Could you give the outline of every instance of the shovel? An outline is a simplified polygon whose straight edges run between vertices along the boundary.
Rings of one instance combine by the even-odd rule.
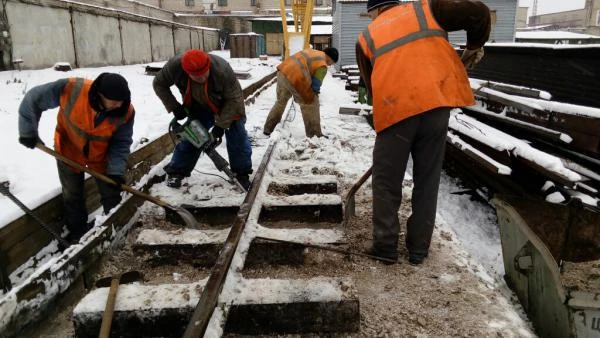
[[[102,319],[99,335],[100,338],[109,338],[110,333],[117,293],[120,284],[128,284],[144,280],[143,279],[142,274],[138,271],[133,270],[110,277],[106,277],[98,280],[96,283],[96,288],[105,287],[110,287]]]
[[[355,194],[356,192],[372,174],[372,165],[361,177],[351,188],[348,193],[345,199],[345,203],[344,218],[342,225],[344,228],[349,221],[351,217],[355,216]]]
[[[35,146],[39,149],[61,161],[73,167],[83,171],[98,179],[106,183],[118,186],[123,190],[128,192],[143,199],[151,202],[162,207],[173,211],[178,214],[188,227],[196,229],[200,228],[193,215],[187,210],[181,207],[171,205],[157,198],[144,193],[138,190],[136,190],[127,185],[123,184],[120,185],[109,177],[94,171],[62,155],[47,147],[43,143],[39,143]]]

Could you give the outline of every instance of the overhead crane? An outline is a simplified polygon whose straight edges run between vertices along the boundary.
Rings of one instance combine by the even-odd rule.
[[[312,16],[314,5],[314,0],[292,0],[291,8],[294,27],[293,31],[288,31],[288,22],[287,12],[285,4],[285,0],[280,0],[282,23],[284,42],[284,59],[303,49],[309,48],[310,42],[310,37],[312,21]]]

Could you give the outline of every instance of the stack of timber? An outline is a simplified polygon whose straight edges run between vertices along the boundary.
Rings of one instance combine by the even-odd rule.
[[[600,107],[600,87],[597,82],[600,71],[600,45],[562,45],[540,44],[515,44],[485,44],[485,56],[475,68],[469,71],[469,76],[471,77],[512,84],[521,86],[541,89],[551,93],[557,101],[592,107]]]
[[[358,91],[358,89],[360,78],[360,72],[357,65],[345,65],[340,68],[340,72],[334,73],[333,76],[341,79],[346,80],[346,85],[345,90]]]
[[[600,301],[596,298],[600,291],[600,282],[597,277],[600,272],[600,202],[600,109],[550,101],[551,95],[544,91],[485,81],[472,80],[471,85],[476,97],[476,105],[452,111],[447,140],[447,165],[479,187],[485,187],[498,216],[507,284],[514,290],[540,336],[591,336],[597,331],[600,320]]]

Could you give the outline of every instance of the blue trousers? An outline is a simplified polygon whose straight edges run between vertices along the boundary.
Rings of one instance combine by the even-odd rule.
[[[252,171],[252,166],[251,159],[252,151],[250,143],[245,127],[246,118],[232,122],[230,128],[225,130],[225,135],[227,151],[231,169],[235,174],[250,174]],[[168,165],[164,168],[166,173],[170,175],[181,175],[186,177],[190,176],[191,172],[194,168],[201,154],[201,149],[199,149],[187,141],[182,141],[175,147],[172,159]],[[207,130],[211,128],[215,123],[214,116],[211,112],[204,110],[199,112],[196,110],[193,116],[198,119]]]

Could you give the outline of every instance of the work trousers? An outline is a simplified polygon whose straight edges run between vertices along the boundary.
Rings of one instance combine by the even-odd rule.
[[[410,154],[413,160],[413,177],[414,187],[412,193],[412,213],[407,222],[406,245],[409,253],[427,254],[430,244],[435,222],[438,190],[446,140],[450,108],[443,107],[431,110],[398,122],[377,134],[373,154],[373,173],[372,180],[373,202],[373,246],[381,252],[389,254],[397,253],[400,226],[398,214],[402,199],[402,184],[408,160]]]
[[[83,236],[92,226],[87,224],[88,214],[86,206],[86,202],[84,186],[84,172],[74,172],[69,166],[58,160],[57,163],[58,173],[62,188],[62,195],[65,212],[65,223],[69,231],[69,240],[77,240]],[[113,185],[104,182],[98,179],[95,179],[98,190],[101,197],[101,203],[106,214],[121,201],[120,189]]]
[[[308,138],[315,136],[319,137],[323,136],[321,129],[320,122],[319,99],[317,94],[311,103],[305,103],[297,91],[282,73],[278,72],[277,76],[276,97],[276,101],[269,113],[264,125],[263,130],[265,134],[271,134],[277,125],[281,120],[287,103],[291,97],[299,104],[305,128],[305,133]]]
[[[242,119],[232,122],[229,128],[225,130],[224,134],[226,142],[226,146],[232,172],[239,174],[248,174],[252,173],[252,166],[251,159],[252,151],[250,143],[245,127],[246,118],[244,116]],[[197,162],[202,152],[201,149],[197,148],[188,141],[182,141],[176,145],[170,163],[164,168],[166,173],[170,175],[180,175],[185,177],[189,177]],[[215,123],[213,112],[197,110],[192,112],[193,118],[197,118],[208,131]]]

